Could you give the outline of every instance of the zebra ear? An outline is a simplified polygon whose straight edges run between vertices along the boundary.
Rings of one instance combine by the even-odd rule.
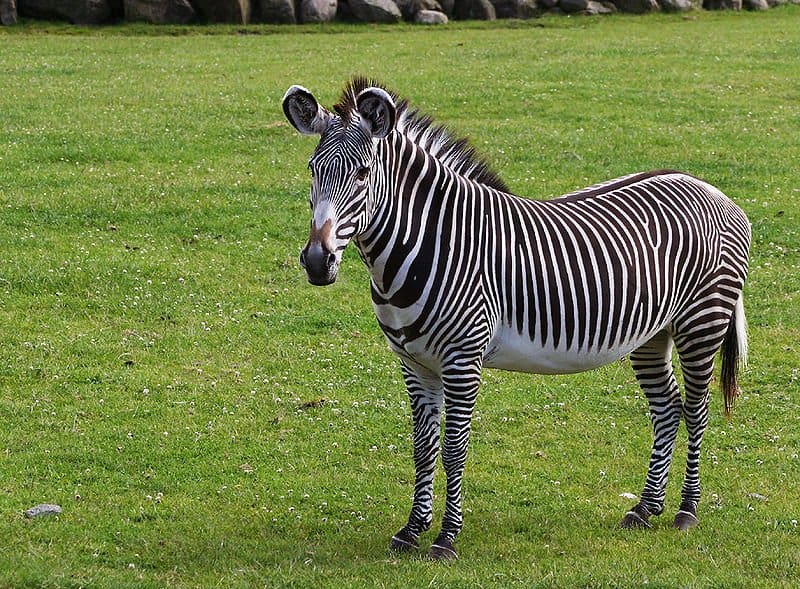
[[[389,135],[395,127],[396,119],[396,106],[390,94],[381,88],[371,87],[362,91],[356,99],[356,107],[361,117],[362,123],[371,134],[378,139],[382,139]]]
[[[311,135],[315,134],[320,135],[327,127],[331,114],[326,109],[320,106],[312,94],[306,89],[300,86],[294,85],[285,92],[282,102],[282,107],[288,121],[302,134]]]

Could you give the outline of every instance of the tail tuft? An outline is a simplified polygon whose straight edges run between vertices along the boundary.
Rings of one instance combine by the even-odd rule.
[[[738,383],[738,373],[740,368],[746,367],[748,351],[747,326],[743,303],[743,293],[739,298],[734,309],[721,349],[722,362],[721,371],[721,387],[725,405],[725,415],[729,417],[740,391]]]

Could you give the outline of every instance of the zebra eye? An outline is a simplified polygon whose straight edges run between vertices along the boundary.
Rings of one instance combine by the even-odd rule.
[[[357,180],[362,181],[364,181],[368,175],[370,169],[366,167],[362,167],[357,170],[356,175]]]

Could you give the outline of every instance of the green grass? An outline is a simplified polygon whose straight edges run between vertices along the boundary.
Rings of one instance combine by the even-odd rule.
[[[430,28],[400,27],[249,28],[246,36],[229,27],[72,29],[60,26],[1,28],[2,66],[0,101],[0,587],[573,587],[578,586],[795,587],[799,577],[800,330],[800,174],[800,7],[785,7],[764,13],[561,19]],[[449,566],[387,554],[388,539],[406,520],[413,476],[410,417],[398,369],[371,315],[366,271],[348,250],[337,285],[322,290],[308,286],[296,260],[308,227],[306,162],[315,140],[297,136],[281,116],[280,100],[288,85],[302,83],[329,105],[352,73],[376,76],[450,127],[469,136],[517,193],[544,198],[625,173],[659,167],[681,168],[712,181],[746,209],[754,228],[751,274],[746,291],[752,353],[733,420],[725,421],[716,391],[703,452],[701,526],[686,535],[670,529],[670,514],[647,532],[626,533],[614,527],[630,503],[619,493],[640,491],[651,444],[646,405],[625,362],[575,377],[544,377],[486,371],[465,480],[465,527],[458,544],[462,560]],[[682,433],[667,502],[670,513],[677,508],[685,439]],[[22,511],[41,502],[57,502],[65,511],[57,518],[25,520]],[[442,509],[442,476],[437,479],[437,514]]]

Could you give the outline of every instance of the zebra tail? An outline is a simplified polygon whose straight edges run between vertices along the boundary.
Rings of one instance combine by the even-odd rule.
[[[725,415],[729,417],[739,393],[738,376],[739,369],[746,367],[748,351],[747,328],[743,302],[743,294],[740,294],[728,327],[721,349],[722,364],[721,369],[721,386],[725,407]]]

